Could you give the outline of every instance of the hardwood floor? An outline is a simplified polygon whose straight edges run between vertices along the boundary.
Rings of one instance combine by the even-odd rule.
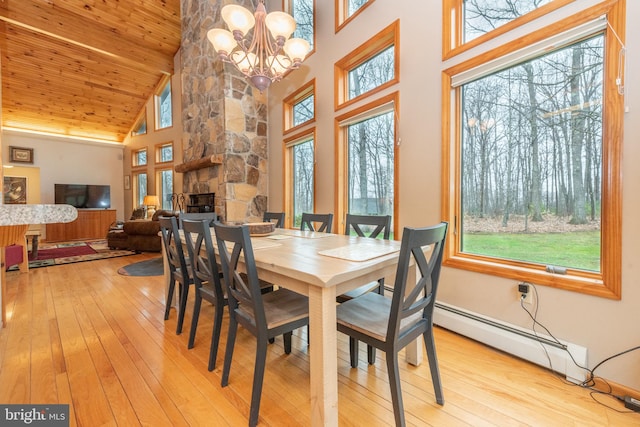
[[[187,344],[191,307],[187,313],[183,335],[175,335],[176,317],[173,310],[168,321],[163,321],[164,287],[162,277],[130,277],[119,275],[116,269],[129,263],[158,256],[154,253],[35,269],[28,274],[7,273],[8,326],[0,332],[0,404],[32,404],[70,403],[71,426],[132,425],[173,426],[199,425],[234,426],[247,424],[253,369],[255,339],[240,328],[228,387],[222,388],[220,382],[228,316],[225,315],[216,371],[207,372],[207,364],[213,312],[211,305],[203,304],[195,347],[188,351]],[[407,424],[413,426],[568,426],[613,426],[640,425],[640,414],[617,412],[626,410],[619,402],[600,398],[616,409],[610,409],[594,401],[587,390],[568,385],[548,371],[442,329],[436,329],[436,342],[445,396],[445,406],[436,405],[427,362],[418,367],[400,364]],[[269,349],[260,416],[260,426],[309,426],[309,372],[306,327],[294,333],[292,354],[284,355],[281,337]],[[394,424],[386,369],[381,351],[374,366],[366,364],[366,346],[361,346],[359,369],[349,369],[348,339],[339,333],[339,421],[342,426],[381,426]]]

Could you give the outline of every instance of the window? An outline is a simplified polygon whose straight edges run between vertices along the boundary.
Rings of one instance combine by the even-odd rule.
[[[132,131],[132,136],[136,136],[146,134],[147,132],[146,111],[146,109],[143,110],[143,115],[139,118],[134,127]]]
[[[301,38],[310,43],[310,52],[307,57],[315,50],[315,0],[288,0],[289,5],[288,10],[296,22],[296,28],[292,36],[292,37]]]
[[[335,0],[336,19],[335,20],[336,33],[359,14],[367,7],[372,4],[375,0]]]
[[[287,224],[288,227],[299,228],[301,224],[301,217],[303,212],[314,212],[315,194],[315,131],[305,133],[293,136],[285,140],[285,206],[286,218],[291,218],[291,224]]]
[[[347,213],[367,215],[392,215],[393,233],[397,233],[395,226],[397,199],[397,152],[396,137],[398,93],[394,92],[371,103],[337,118],[338,150],[338,206],[337,210],[339,218],[344,218]]]
[[[143,201],[145,196],[147,195],[147,174],[143,172],[133,174],[134,187],[133,196],[134,206],[140,207],[144,205]]]
[[[534,32],[525,40],[519,39],[507,45],[486,54],[444,71],[443,123],[452,123],[452,128],[443,126],[443,170],[451,172],[443,184],[445,215],[454,228],[445,257],[445,265],[613,298],[620,298],[621,234],[621,202],[620,163],[623,97],[617,92],[616,79],[620,72],[617,61],[604,61],[607,57],[618,58],[620,43],[611,29],[619,33],[622,0],[593,7],[554,25]],[[600,17],[611,9],[608,22]],[[554,33],[552,28],[562,28],[563,33]]]
[[[296,129],[301,126],[315,121],[315,78],[309,82],[283,100],[283,106],[284,128],[285,133]]]
[[[144,148],[142,149],[136,150],[132,152],[132,166],[136,167],[137,166],[142,166],[147,165],[147,150],[148,149]]]
[[[155,97],[156,121],[156,129],[163,129],[172,126],[172,107],[171,84],[170,77],[167,77],[165,84],[161,86],[162,88],[159,93]]]
[[[158,195],[160,203],[160,209],[172,210],[172,203],[171,196],[173,192],[173,169],[157,169],[156,172],[156,187],[157,185],[156,194]]]
[[[399,21],[396,21],[349,54],[337,62],[335,66],[335,84],[337,96],[336,101],[336,109],[342,108],[366,96],[373,94],[398,82],[399,78],[399,62],[397,44],[399,40]]]
[[[160,163],[171,162],[173,161],[173,146],[171,142],[162,144],[156,146],[156,163]]]
[[[521,0],[517,1],[509,0],[443,0],[443,58],[446,59],[487,41],[559,8],[575,0]]]

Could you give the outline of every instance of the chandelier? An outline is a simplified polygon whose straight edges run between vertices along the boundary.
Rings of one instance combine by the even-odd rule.
[[[295,20],[289,14],[277,11],[267,14],[264,4],[264,0],[260,0],[254,14],[245,8],[238,5],[227,5],[222,8],[221,13],[223,19],[229,28],[229,31],[216,28],[208,31],[207,36],[221,59],[226,62],[233,64],[261,93],[273,82],[279,81],[288,70],[298,69],[310,49],[310,45],[306,40],[299,38],[289,38],[294,31],[296,26]],[[253,28],[253,37],[250,41],[246,35]]]

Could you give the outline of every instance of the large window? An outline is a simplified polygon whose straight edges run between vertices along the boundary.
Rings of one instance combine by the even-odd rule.
[[[173,144],[170,142],[166,143],[160,144],[156,146],[156,163],[164,163],[173,161]]]
[[[163,129],[172,126],[172,107],[171,84],[171,79],[167,78],[165,83],[155,97],[156,121],[156,129]]]
[[[137,166],[142,166],[147,165],[147,150],[148,149],[144,148],[143,149],[139,149],[132,152],[132,166],[136,167]]]
[[[443,0],[443,56],[447,58],[478,45],[488,40],[504,33],[516,27],[520,26],[569,3],[575,0]]]
[[[133,184],[134,182],[133,190],[133,194],[134,206],[140,207],[144,205],[144,198],[147,194],[147,174],[144,172],[133,173]]]
[[[399,78],[399,55],[396,46],[399,40],[399,20],[390,25],[336,63],[335,67],[336,109],[345,107],[364,97],[373,94],[398,82]]]
[[[160,209],[172,210],[172,204],[171,195],[173,192],[173,169],[157,169],[156,172],[156,194],[158,195],[160,203]]]
[[[335,32],[337,32],[351,21],[367,7],[372,4],[375,0],[335,0],[335,9],[336,13],[335,18]]]
[[[315,49],[315,0],[288,0],[288,10],[296,22],[296,28],[292,36],[306,40],[310,45],[310,55]]]
[[[621,7],[622,0],[611,6],[600,5],[556,25],[566,31],[555,34],[549,27],[538,30],[528,41],[520,39],[498,49],[504,56],[494,56],[492,51],[445,72],[443,123],[454,123],[453,128],[443,127],[445,143],[444,169],[452,172],[443,186],[447,219],[454,227],[444,264],[614,298],[620,297],[620,156],[622,117],[622,98],[616,85],[618,62],[604,59],[617,56],[621,45],[611,30],[619,25],[617,12],[609,14],[609,25],[600,16],[610,8]]]
[[[285,142],[285,188],[285,207],[286,217],[290,223],[286,226],[295,228],[299,228],[301,223],[301,217],[303,212],[314,212],[315,200],[315,146],[314,148],[315,134],[313,130],[312,131],[290,137]]]
[[[338,175],[339,189],[338,217],[343,218],[347,213],[367,215],[391,215],[394,225],[396,215],[397,165],[396,124],[398,97],[397,92],[336,118],[339,149]]]

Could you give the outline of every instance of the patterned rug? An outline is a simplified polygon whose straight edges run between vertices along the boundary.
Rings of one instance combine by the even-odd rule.
[[[112,250],[107,246],[107,242],[104,240],[97,240],[78,242],[42,243],[39,246],[37,258],[29,261],[29,269],[34,268],[65,264],[96,260],[115,257],[134,255],[135,251],[123,250]],[[9,271],[19,268],[15,266],[9,269]]]

